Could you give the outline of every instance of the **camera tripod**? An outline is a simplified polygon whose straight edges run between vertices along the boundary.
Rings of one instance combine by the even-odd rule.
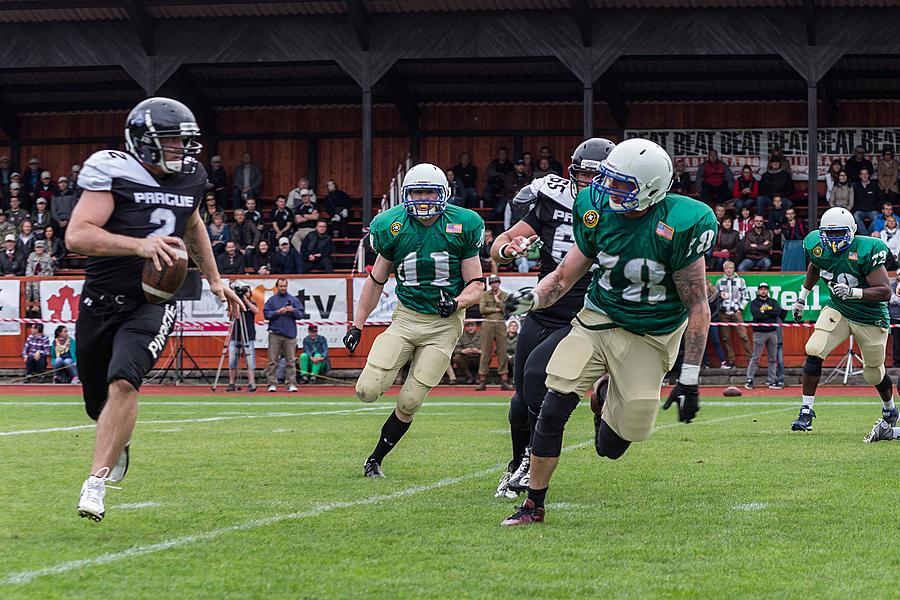
[[[843,375],[842,381],[843,385],[847,385],[849,377],[862,374],[862,370],[854,369],[854,360],[862,364],[862,360],[860,356],[854,353],[853,349],[854,339],[852,333],[849,338],[848,350],[844,357],[832,371],[824,381],[823,385],[827,384],[833,379],[838,376]]]
[[[240,375],[240,362],[242,355],[247,371],[247,376],[248,382],[251,380],[249,362],[247,358],[247,353],[249,344],[247,326],[244,317],[244,313],[240,313],[232,318],[223,346],[221,356],[214,381],[210,389],[215,392],[219,382],[224,361],[231,342],[235,337],[235,333],[239,333],[238,337],[242,343],[236,343],[236,368],[238,379]]]
[[[183,384],[185,379],[184,362],[186,356],[191,366],[186,374],[191,374],[195,372],[199,373],[199,377],[208,384],[210,383],[209,379],[194,358],[186,348],[184,344],[183,335],[183,327],[180,323],[175,336],[176,348],[174,353],[168,360],[161,371],[160,378],[160,382],[164,381],[166,376],[170,369],[174,368],[174,384],[179,385]],[[178,319],[179,323],[183,321],[184,315],[184,300],[177,300],[178,312]]]

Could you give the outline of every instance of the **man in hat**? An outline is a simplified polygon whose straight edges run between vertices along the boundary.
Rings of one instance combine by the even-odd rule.
[[[301,202],[294,208],[294,216],[295,232],[291,238],[291,242],[295,249],[300,253],[303,240],[308,234],[314,230],[319,217],[319,213],[316,205],[313,201],[312,190],[305,189],[300,191],[300,198]]]
[[[501,280],[497,274],[491,274],[488,279],[489,289],[482,294],[479,306],[483,319],[481,334],[481,356],[478,375],[479,383],[475,390],[486,390],[486,380],[489,372],[492,350],[495,346],[498,359],[498,372],[500,376],[502,390],[513,390],[508,380],[507,333],[504,315],[504,307],[508,294],[500,289]]]
[[[19,276],[24,275],[25,267],[25,259],[17,248],[17,236],[14,234],[7,234],[4,238],[4,249],[0,255],[0,275],[7,276]]]
[[[51,219],[56,222],[60,234],[63,235],[68,225],[76,201],[76,197],[75,193],[71,187],[68,179],[64,176],[59,176],[57,182],[57,191],[51,202]]]
[[[40,239],[35,241],[34,245],[34,249],[29,255],[26,262],[25,275],[29,277],[49,277],[54,275],[56,268],[51,255],[46,250],[46,242]],[[28,281],[26,284],[26,297],[27,301],[40,302],[39,281]]]
[[[753,353],[747,369],[745,388],[754,389],[753,378],[764,347],[768,357],[767,382],[769,388],[780,389],[784,385],[779,385],[776,378],[777,364],[777,350],[778,338],[775,324],[785,317],[787,313],[774,298],[769,296],[769,285],[763,282],[758,285],[757,296],[750,304],[750,308],[754,323],[765,324],[753,326]]]
[[[328,351],[328,347],[327,340],[323,337],[318,335],[318,327],[313,324],[308,326],[308,334],[302,341],[302,352],[300,356],[301,376],[301,380],[303,384],[308,384],[312,380],[313,382],[323,369],[327,371]]]
[[[48,209],[48,201],[39,195],[36,200],[36,206],[35,210],[31,215],[31,220],[35,234],[38,238],[43,237],[43,230],[49,225],[51,225],[51,213]]]
[[[30,216],[28,211],[21,205],[21,198],[19,194],[20,184],[14,182],[10,187],[11,194],[9,202],[10,209],[5,210],[10,223],[15,227],[18,228],[22,221],[29,219]]]

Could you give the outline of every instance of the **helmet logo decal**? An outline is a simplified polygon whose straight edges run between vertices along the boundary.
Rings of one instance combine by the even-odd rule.
[[[595,210],[589,210],[584,213],[583,218],[583,222],[586,227],[591,228],[596,227],[599,222],[599,213]]]

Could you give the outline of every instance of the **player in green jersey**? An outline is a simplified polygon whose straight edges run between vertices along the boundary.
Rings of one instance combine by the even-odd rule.
[[[655,142],[632,138],[617,145],[601,163],[600,172],[589,187],[578,194],[573,211],[574,246],[555,270],[542,279],[531,293],[517,294],[512,303],[519,314],[551,305],[597,263],[584,306],[572,322],[572,330],[556,348],[546,368],[548,390],[541,407],[532,442],[528,499],[502,525],[519,525],[543,521],[547,487],[559,459],[564,427],[581,396],[601,375],[610,374],[607,394],[595,406],[595,448],[599,455],[617,460],[633,442],[648,439],[659,408],[661,383],[666,372],[674,365],[682,335],[685,342],[685,358],[680,381],[672,391],[667,406],[677,401],[680,421],[691,422],[699,409],[698,377],[710,320],[705,277],[705,254],[714,242],[717,229],[716,217],[708,206],[687,197],[667,193],[674,173],[671,158]]]
[[[438,384],[449,366],[453,349],[462,332],[465,309],[479,301],[485,286],[479,254],[484,238],[484,222],[474,211],[448,204],[449,184],[442,170],[431,164],[424,163],[412,167],[404,178],[401,191],[402,203],[377,215],[370,224],[370,239],[377,258],[358,300],[354,323],[343,340],[350,353],[355,351],[361,339],[366,320],[377,305],[390,274],[395,274],[398,304],[389,327],[375,339],[355,388],[357,397],[364,402],[374,402],[390,387],[402,366],[410,362],[409,374],[397,398],[397,406],[385,422],[375,449],[364,463],[364,476],[383,477],[381,462],[408,429],[414,415],[431,389]]]
[[[859,346],[863,361],[863,374],[866,381],[875,386],[883,402],[882,416],[891,427],[896,426],[899,414],[894,402],[890,378],[886,375],[884,365],[889,319],[887,303],[891,295],[889,280],[884,264],[889,253],[887,246],[878,238],[855,235],[857,226],[852,214],[844,208],[836,207],[826,210],[821,219],[819,229],[808,233],[803,243],[809,264],[804,284],[792,312],[797,321],[801,320],[808,295],[820,278],[825,280],[831,293],[815,324],[815,328],[806,345],[802,381],[802,403],[799,417],[791,425],[793,431],[812,431],[813,405],[824,359],[840,344],[852,335]]]

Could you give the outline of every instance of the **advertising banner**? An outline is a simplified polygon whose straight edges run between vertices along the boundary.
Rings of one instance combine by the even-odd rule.
[[[77,318],[81,293],[83,285],[83,280],[48,279],[40,281],[41,319],[57,322],[67,326],[73,334],[74,323]],[[50,335],[53,333],[45,330],[46,334]]]
[[[744,321],[752,321],[752,317],[748,303],[755,298],[758,285],[763,282],[767,283],[770,288],[770,295],[789,313],[785,322],[793,322],[793,318],[790,313],[798,298],[800,288],[805,280],[805,274],[800,273],[792,274],[768,273],[746,273],[741,275],[747,285],[749,296],[743,315]],[[829,290],[821,278],[808,297],[804,317],[804,321],[814,321],[829,297]],[[718,274],[716,275],[708,275],[708,279],[714,284],[723,276]]]
[[[20,315],[20,285],[18,281],[0,281],[0,318],[18,318]],[[6,322],[0,322],[0,335],[19,335],[21,328],[20,323]]]

